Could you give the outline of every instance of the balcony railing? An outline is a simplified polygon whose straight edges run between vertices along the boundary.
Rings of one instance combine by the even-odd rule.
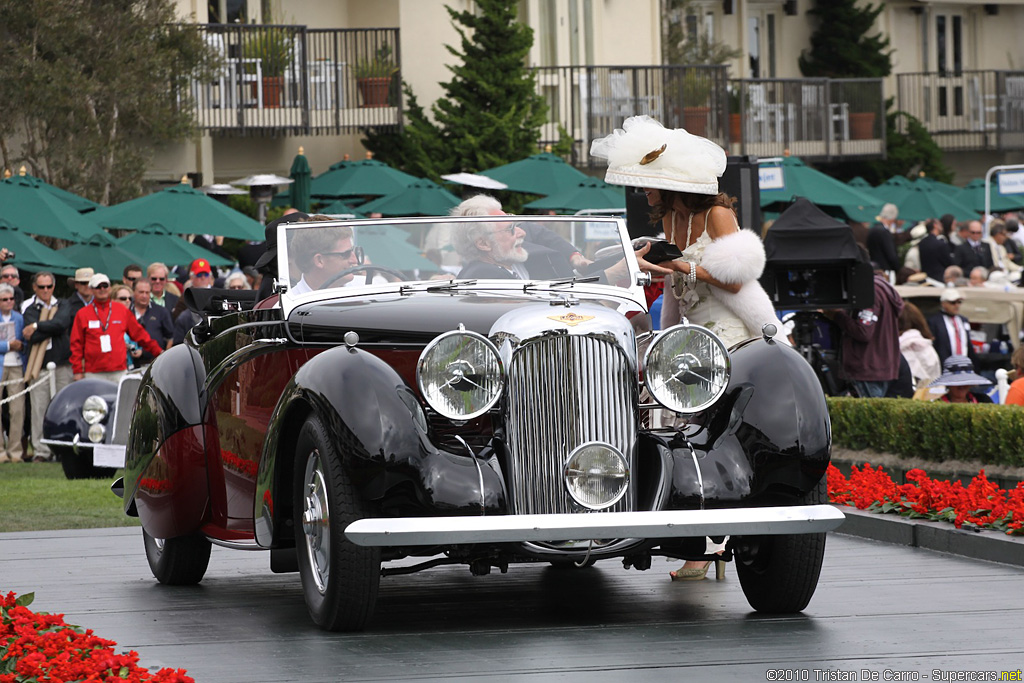
[[[938,72],[897,74],[897,93],[896,108],[912,115],[920,120],[940,147],[946,150],[990,150],[1007,151],[1024,149],[1024,71],[987,71]]]
[[[196,27],[215,57],[216,65],[207,75],[193,79],[190,94],[201,130],[230,134],[333,134],[355,131],[364,126],[401,126],[400,67],[398,29],[309,29],[303,26],[204,25]],[[377,79],[363,79],[368,75]]]
[[[813,160],[884,156],[885,130],[881,79],[756,79],[728,80],[726,66],[586,66],[536,68],[537,88],[549,104],[549,121],[542,133],[542,144],[556,144],[563,129],[573,140],[572,163],[592,168],[604,162],[589,158],[590,140],[609,134],[629,116],[646,113],[670,127],[681,127],[714,140],[734,154],[747,154],[762,157],[777,156],[786,152]]]

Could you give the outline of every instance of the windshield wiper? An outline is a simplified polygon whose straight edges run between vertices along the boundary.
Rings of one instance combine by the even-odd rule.
[[[470,280],[462,280],[452,281],[444,284],[432,285],[426,288],[426,292],[433,292],[450,291],[463,286],[472,285],[476,284],[478,280],[472,279]]]
[[[597,276],[590,276],[580,277],[574,276],[559,279],[538,281],[530,281],[524,285],[524,291],[544,285],[547,286],[556,286],[569,285],[573,286],[578,283],[586,283],[598,281],[601,277]]]

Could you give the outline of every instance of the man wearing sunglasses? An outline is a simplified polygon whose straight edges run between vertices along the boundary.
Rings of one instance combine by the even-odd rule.
[[[941,311],[928,317],[927,321],[934,338],[933,345],[941,363],[952,355],[967,356],[976,367],[978,360],[970,340],[970,324],[967,318],[959,312],[964,298],[958,289],[951,287],[946,287],[940,295],[940,305]]]
[[[54,295],[55,279],[52,273],[40,271],[33,277],[34,301],[24,312],[25,329],[24,334],[30,358],[33,349],[40,345],[45,348],[40,368],[46,368],[49,363],[55,363],[55,382],[57,392],[72,382],[70,352],[71,302],[58,300]],[[45,383],[30,391],[31,439],[33,445],[34,461],[47,461],[52,459],[51,451],[46,444],[41,443],[43,419],[51,398],[49,386]],[[36,378],[30,375],[29,382]]]
[[[110,299],[110,280],[104,273],[96,273],[90,280],[89,285],[93,295],[92,302],[80,310],[76,316],[71,330],[70,341],[71,352],[70,357],[74,380],[94,377],[117,382],[127,367],[127,349],[125,334],[153,356],[158,356],[163,350],[148,334],[128,308],[119,304],[113,304]]]
[[[23,451],[22,438],[24,422],[24,395],[19,395],[23,388],[23,364],[24,360],[23,319],[21,313],[15,310],[15,297],[14,288],[6,282],[0,285],[0,354],[3,358],[2,379],[3,383],[0,387],[0,399],[6,395],[9,414],[6,445],[0,433],[0,462],[23,462]]]
[[[170,312],[174,322],[173,339],[174,344],[182,344],[190,329],[203,318],[187,307],[183,296]],[[206,259],[200,258],[194,260],[190,266],[188,288],[203,289],[212,288],[214,284],[214,276],[211,264]]]
[[[354,278],[354,273],[349,273],[339,277],[340,274],[359,265],[362,261],[362,253],[353,243],[353,234],[351,228],[344,226],[322,228],[296,229],[291,240],[289,255],[302,273],[302,279],[290,290],[292,294],[301,294],[311,292],[325,285],[332,287],[343,287]]]

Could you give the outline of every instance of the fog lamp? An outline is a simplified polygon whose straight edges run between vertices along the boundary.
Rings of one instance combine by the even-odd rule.
[[[96,443],[100,443],[104,438],[106,429],[104,425],[98,423],[90,425],[88,432],[88,437],[91,442]]]
[[[574,501],[589,509],[598,510],[610,507],[620,500],[627,490],[629,483],[629,468],[625,457],[614,447],[605,443],[591,442],[579,446],[569,455],[563,470],[564,479],[567,491]]]

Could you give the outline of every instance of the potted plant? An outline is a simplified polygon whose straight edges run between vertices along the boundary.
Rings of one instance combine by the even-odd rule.
[[[280,106],[285,71],[292,65],[294,50],[294,39],[290,32],[281,28],[268,28],[254,33],[245,40],[242,47],[243,58],[250,60],[259,60],[262,76],[263,102],[264,107],[272,108]],[[255,74],[255,63],[245,64],[247,73]],[[256,83],[252,87],[255,95]]]
[[[742,84],[738,83],[728,86],[727,93],[729,111],[729,138],[730,142],[741,143],[743,139],[743,116],[749,109],[749,94],[745,93]]]
[[[714,84],[713,74],[711,70],[694,67],[688,67],[683,75],[680,91],[683,103],[684,127],[693,134],[706,137],[710,110],[710,99]]]
[[[379,107],[388,106],[389,95],[392,79],[399,70],[392,57],[392,47],[386,44],[377,49],[372,58],[357,60],[353,68],[353,74],[363,101],[363,107]]]

